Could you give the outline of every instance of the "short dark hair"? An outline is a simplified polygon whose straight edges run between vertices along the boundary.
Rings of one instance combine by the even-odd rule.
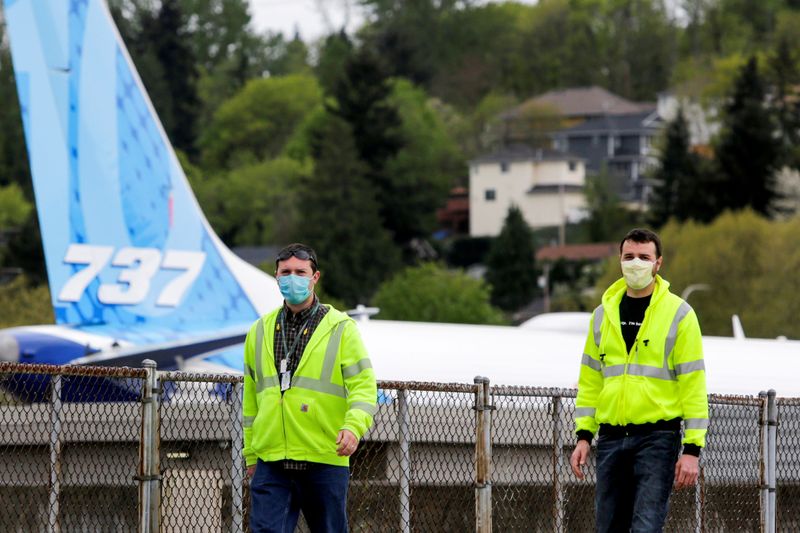
[[[660,258],[662,254],[661,242],[659,236],[654,232],[646,229],[636,228],[628,232],[626,236],[620,241],[620,255],[622,252],[622,247],[626,241],[630,241],[638,243],[646,243],[651,242],[655,244],[656,252],[656,258]]]
[[[292,243],[283,248],[276,256],[275,265],[277,270],[279,262],[294,256],[302,260],[310,260],[313,272],[318,271],[318,265],[316,252],[310,247],[301,243]]]

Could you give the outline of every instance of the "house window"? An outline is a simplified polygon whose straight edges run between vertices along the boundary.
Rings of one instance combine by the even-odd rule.
[[[500,168],[502,173],[506,173],[510,170],[509,169],[510,166],[508,162],[501,162],[500,164]]]
[[[494,201],[496,198],[496,193],[495,189],[486,189],[485,192],[485,200],[488,201]]]
[[[577,167],[577,163],[574,161],[569,161],[568,166],[569,164],[569,170],[570,172],[574,172],[575,171]]]

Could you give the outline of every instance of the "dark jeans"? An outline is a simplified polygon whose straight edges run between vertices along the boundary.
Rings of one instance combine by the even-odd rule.
[[[630,436],[611,436],[600,434],[597,445],[597,477],[595,511],[598,532],[662,532],[667,515],[669,498],[674,480],[674,471],[680,449],[681,435],[679,431],[665,430]]]
[[[295,530],[301,509],[312,532],[336,533],[347,532],[346,502],[349,479],[349,468],[342,466],[336,466],[309,462],[305,470],[284,469],[282,461],[274,462],[264,462],[258,460],[256,471],[251,481],[251,501],[250,526],[253,533],[291,533]]]

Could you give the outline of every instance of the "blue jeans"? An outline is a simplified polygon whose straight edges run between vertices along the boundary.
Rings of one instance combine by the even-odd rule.
[[[598,532],[639,532],[662,532],[667,515],[669,499],[674,479],[674,471],[680,450],[681,436],[680,431],[666,430],[619,437],[600,435],[597,444],[597,478],[595,504],[595,513]]]
[[[284,469],[282,461],[266,462],[259,460],[250,485],[251,497],[250,526],[253,533],[291,533],[295,530],[301,509],[312,533],[346,533],[348,529],[346,511],[346,503],[349,478],[349,468],[344,466],[336,466],[317,463],[307,463],[307,470],[296,470]]]

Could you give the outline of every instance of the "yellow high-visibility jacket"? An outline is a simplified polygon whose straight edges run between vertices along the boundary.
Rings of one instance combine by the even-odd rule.
[[[337,455],[336,439],[340,430],[347,429],[360,439],[372,424],[376,409],[377,393],[375,375],[355,323],[351,318],[331,307],[311,336],[291,381],[291,387],[281,395],[278,372],[274,360],[274,339],[279,308],[262,317],[252,325],[245,342],[244,391],[243,407],[244,427],[244,455],[248,466],[255,464],[258,458],[266,462],[287,459],[345,466],[349,465],[349,458]]]
[[[682,417],[684,422],[684,442],[703,447],[708,427],[708,403],[701,335],[697,316],[689,304],[669,291],[669,282],[657,275],[655,289],[633,346],[628,353],[620,325],[619,304],[626,291],[625,279],[618,280],[604,293],[601,304],[593,313],[581,365],[575,416],[576,431],[585,430],[596,433],[600,423],[619,425],[650,423]]]

